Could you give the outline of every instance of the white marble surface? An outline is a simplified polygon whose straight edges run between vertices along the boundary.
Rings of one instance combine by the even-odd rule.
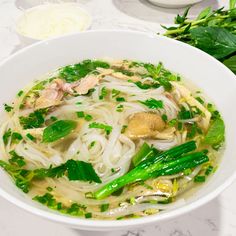
[[[141,230],[133,230],[122,232],[103,233],[100,235],[109,236],[152,236],[156,235],[161,236],[236,236],[236,182],[223,193],[219,197],[208,204],[188,214],[181,216],[174,220],[164,222],[158,225],[146,227]],[[82,0],[77,1],[84,6],[92,15],[94,20],[91,29],[127,29],[156,32],[161,31],[160,24],[170,24],[176,13],[182,10],[169,10],[156,7],[148,3],[144,0]],[[0,197],[0,236],[16,236],[20,235],[29,236],[33,235],[36,236],[83,236],[88,235],[84,232],[80,232],[46,220],[30,214],[9,203]],[[24,46],[22,44],[14,31],[14,23],[16,18],[21,12],[18,8],[26,9],[34,5],[38,2],[44,2],[41,0],[0,0],[0,61]],[[228,0],[207,0],[193,7],[191,14],[196,14],[202,8],[208,5],[216,7],[227,5]]]

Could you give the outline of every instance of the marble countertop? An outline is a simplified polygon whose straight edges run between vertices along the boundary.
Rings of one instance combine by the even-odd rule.
[[[121,232],[111,232],[113,236],[151,236],[155,235],[162,236],[197,236],[201,235],[212,236],[236,236],[236,206],[235,202],[236,188],[236,181],[231,186],[216,199],[196,210],[172,220],[168,221],[139,230],[133,230]],[[171,24],[175,15],[181,10],[169,10],[156,7],[143,0],[79,0],[78,2],[92,14],[93,18],[93,23],[90,29],[127,29],[151,32],[161,32],[160,24]],[[15,236],[19,235],[30,236],[32,235],[37,236],[47,235],[54,236],[84,236],[89,235],[85,232],[77,231],[46,220],[30,214],[0,198],[0,236]],[[40,2],[45,2],[41,0],[0,0],[0,61],[11,54],[24,47],[24,46],[14,31],[14,23],[16,18],[23,10],[33,6]],[[207,5],[216,8],[227,5],[228,0],[207,0],[194,6],[190,13],[194,15]],[[111,233],[95,233],[98,235],[109,236]]]

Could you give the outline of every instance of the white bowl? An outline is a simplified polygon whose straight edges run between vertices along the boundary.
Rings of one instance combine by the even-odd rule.
[[[83,33],[66,36],[37,43],[26,48],[18,52],[7,59],[0,64],[0,76],[1,80],[0,93],[0,104],[11,101],[17,92],[35,78],[44,74],[61,66],[77,62],[84,59],[109,57],[114,58],[122,58],[155,63],[162,61],[167,68],[180,74],[191,81],[204,91],[217,106],[223,116],[226,126],[226,148],[221,164],[215,174],[191,197],[186,200],[185,206],[158,214],[142,218],[117,221],[104,221],[75,218],[57,213],[33,201],[15,187],[8,175],[2,169],[0,172],[0,195],[20,207],[30,212],[56,222],[76,228],[87,230],[98,230],[102,231],[129,228],[140,227],[147,224],[155,223],[173,218],[190,211],[206,203],[215,197],[231,184],[235,177],[236,163],[235,152],[236,130],[236,113],[233,107],[236,100],[236,80],[235,75],[222,64],[210,56],[197,49],[177,41],[167,38],[149,34],[127,31],[92,31]]]
[[[202,1],[204,0],[147,0],[150,2],[155,5],[162,7],[169,8],[180,8],[188,6]]]
[[[37,42],[43,40],[60,36],[65,35],[76,33],[77,33],[88,30],[91,26],[92,22],[92,18],[91,14],[80,5],[81,4],[71,2],[71,3],[66,2],[64,3],[47,3],[35,6],[24,11],[20,15],[16,20],[15,25],[15,30],[19,37],[19,38],[24,46],[29,45]],[[45,28],[43,19],[44,17],[43,13],[48,13],[49,9],[51,10],[55,10],[56,8],[56,12],[61,12],[63,17],[65,18],[65,14],[70,15],[70,11],[68,10],[77,10],[76,14],[80,13],[80,19],[82,15],[83,17],[84,15],[84,23],[81,27],[81,30],[78,30],[74,25],[74,28],[72,28],[67,32],[55,32],[51,36],[47,36],[45,35],[40,38],[34,36],[36,35],[28,30],[25,30],[25,32],[22,32],[22,26],[26,20],[28,18],[29,18],[32,13],[36,13],[38,14],[38,18],[37,19],[41,17],[42,19],[38,21],[37,20],[38,24],[35,25],[34,28],[39,30],[43,28]],[[67,20],[67,22],[71,22],[68,19]],[[58,18],[58,15],[55,16]]]

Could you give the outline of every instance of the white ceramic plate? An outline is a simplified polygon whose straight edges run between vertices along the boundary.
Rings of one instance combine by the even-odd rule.
[[[80,229],[91,230],[111,230],[138,227],[148,224],[154,223],[173,218],[190,211],[200,206],[214,198],[228,186],[229,186],[235,177],[236,163],[235,151],[236,131],[236,113],[234,107],[236,99],[236,80],[235,75],[219,62],[213,58],[199,50],[182,43],[166,38],[150,34],[126,31],[93,31],[71,35],[47,41],[40,42],[22,50],[10,57],[0,64],[0,76],[1,80],[0,93],[0,104],[10,101],[20,89],[39,76],[44,74],[61,66],[77,62],[83,59],[109,57],[114,58],[138,60],[155,63],[162,61],[167,68],[180,74],[194,83],[206,93],[212,101],[214,101],[223,116],[226,126],[226,148],[221,165],[212,178],[193,196],[186,201],[186,205],[174,210],[143,218],[118,221],[97,221],[70,217],[60,214],[34,202],[14,186],[10,178],[4,171],[0,170],[0,195],[20,207],[35,214],[54,221]]]

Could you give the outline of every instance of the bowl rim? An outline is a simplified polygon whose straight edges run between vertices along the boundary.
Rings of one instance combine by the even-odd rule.
[[[53,210],[45,208],[45,210],[41,209],[40,210],[37,206],[33,206],[26,203],[13,196],[4,190],[0,188],[0,196],[4,198],[15,205],[31,213],[53,221],[58,223],[62,223],[69,226],[92,231],[106,231],[110,229],[114,230],[119,229],[123,229],[129,227],[138,227],[163,221],[169,219],[171,219],[191,211],[207,203],[216,197],[231,184],[236,178],[236,171],[213,191],[205,196],[198,199],[191,203],[186,206],[182,206],[171,211],[163,214],[156,214],[149,216],[141,218],[124,220],[120,221],[114,220],[97,220],[76,218],[61,214],[55,214]],[[181,45],[194,51],[206,58],[215,62],[216,66],[221,67],[229,77],[236,78],[235,74],[220,62],[208,54],[200,50],[182,42],[152,33],[143,32],[131,30],[92,30],[84,32],[71,34],[45,40],[40,41],[21,49],[15,53],[6,58],[0,62],[0,67],[2,66],[16,56],[22,54],[26,51],[44,44],[48,44],[54,41],[75,36],[79,36],[81,34],[111,33],[116,33],[135,34],[138,36],[142,36],[154,38],[160,38],[167,41],[177,45]],[[236,79],[235,84],[236,86]]]

